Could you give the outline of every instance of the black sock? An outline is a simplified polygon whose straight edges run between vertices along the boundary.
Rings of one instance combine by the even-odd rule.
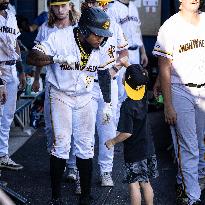
[[[81,191],[81,195],[84,196],[90,196],[91,192],[92,173],[92,159],[83,159],[76,157],[76,163],[79,173],[80,179]]]
[[[52,199],[57,199],[61,197],[61,184],[64,171],[66,163],[66,160],[64,159],[58,158],[52,155],[50,157],[50,171],[51,181],[52,195]]]

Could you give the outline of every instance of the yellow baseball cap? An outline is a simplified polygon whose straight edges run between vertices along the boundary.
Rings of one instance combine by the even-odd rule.
[[[133,64],[127,67],[125,74],[125,90],[127,94],[127,96],[133,100],[140,100],[144,97],[146,89],[146,86],[148,82],[148,77],[145,70],[141,65],[137,64]]]
[[[56,6],[66,4],[71,0],[50,0],[50,6]]]
[[[113,1],[114,0],[96,0],[96,2],[109,3]]]

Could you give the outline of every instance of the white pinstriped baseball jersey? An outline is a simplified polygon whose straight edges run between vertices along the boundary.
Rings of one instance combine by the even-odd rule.
[[[134,3],[130,1],[129,3],[129,7],[124,4],[119,2],[120,1],[115,1],[112,5],[108,10],[107,12],[111,19],[113,19],[118,23],[119,23],[127,39],[129,47],[134,46],[142,46],[143,44],[141,38],[141,33],[140,29],[141,23],[139,17],[138,11]]]
[[[41,41],[46,40],[51,33],[57,31],[58,29],[54,24],[54,27],[50,27],[49,28],[48,23],[47,21],[43,23],[40,27],[37,35],[34,42],[36,43],[40,43]]]
[[[65,92],[69,95],[74,96],[85,94],[91,91],[93,87],[94,81],[94,77],[96,76],[96,72],[99,66],[109,64],[103,61],[107,60],[102,56],[105,56],[104,51],[101,47],[98,49],[93,49],[86,66],[84,68],[80,66],[80,52],[74,37],[73,31],[73,27],[66,27],[68,28],[61,29],[54,32],[49,35],[47,40],[40,42],[42,43],[37,45],[32,48],[38,50],[48,55],[54,56],[55,55],[70,56],[68,55],[76,56],[79,60],[75,63],[75,67],[73,68],[65,64],[52,64],[48,70],[49,74],[48,79],[49,82],[58,89]]]
[[[200,22],[196,27],[188,22],[178,13],[168,19],[161,27],[158,34],[157,41],[154,48],[153,53],[154,55],[161,56],[171,59],[172,61],[171,82],[174,83],[186,84],[188,83],[201,84],[205,83],[205,22],[205,14],[203,13],[200,14]]]
[[[106,43],[103,47],[101,47],[104,53],[103,58],[103,61],[109,63],[109,64],[105,65],[109,68],[113,67],[111,66],[117,63],[116,62],[118,56],[117,52],[121,51],[128,48],[128,43],[122,30],[122,29],[119,24],[118,24],[113,20],[111,20],[110,29],[110,30],[112,33],[113,34],[112,37],[108,38],[107,42]],[[107,58],[106,61],[104,58]]]
[[[16,18],[14,14],[9,10],[6,10],[7,14],[7,18],[4,18],[1,14],[0,17],[0,61],[18,60],[19,56],[16,52],[16,44],[17,38],[20,34],[17,24]]]

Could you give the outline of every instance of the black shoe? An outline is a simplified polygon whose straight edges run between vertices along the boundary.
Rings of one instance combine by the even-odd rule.
[[[182,184],[176,184],[175,188],[176,190],[176,205],[187,205],[188,203],[188,197],[185,192],[183,188]]]
[[[193,203],[193,205],[202,205],[201,201],[195,201],[197,202]]]
[[[2,169],[17,170],[23,169],[23,166],[19,164],[16,163],[12,160],[11,159],[8,155],[4,155],[6,156],[0,157],[0,168]]]
[[[79,205],[91,205],[93,202],[93,197],[89,195],[90,196],[82,196],[81,194],[79,201]]]
[[[61,199],[52,199],[49,203],[49,205],[64,205],[64,204]]]

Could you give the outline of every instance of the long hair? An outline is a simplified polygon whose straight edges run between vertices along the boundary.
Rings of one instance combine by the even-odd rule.
[[[69,12],[69,18],[72,23],[72,25],[76,24],[76,22],[77,24],[80,18],[80,12],[78,12],[75,8],[75,6],[73,2],[71,2],[69,3],[71,10]]]
[[[71,21],[71,25],[75,25],[79,20],[80,16],[80,13],[79,12],[75,10],[74,6],[70,5],[71,9],[69,12],[68,16],[70,21]],[[52,9],[52,6],[49,6],[48,19],[48,26],[52,28],[53,28],[57,19]]]

